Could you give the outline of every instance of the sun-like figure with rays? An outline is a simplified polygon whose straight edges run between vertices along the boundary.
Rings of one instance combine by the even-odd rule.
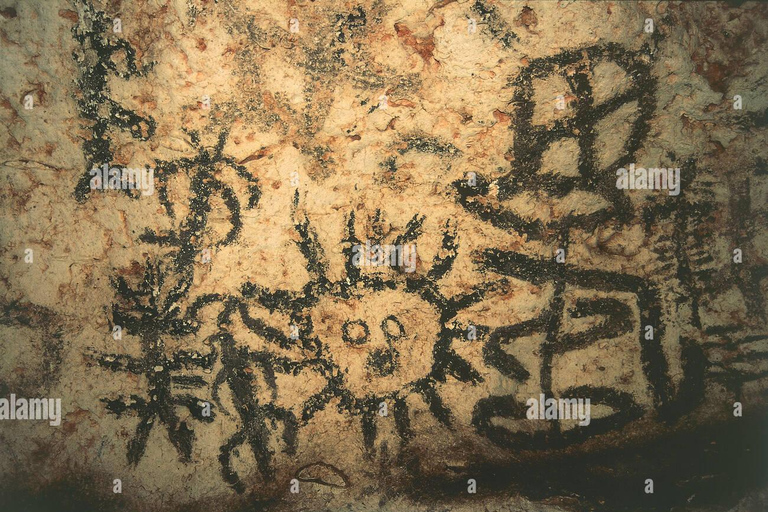
[[[392,412],[401,445],[405,445],[413,435],[406,398],[412,395],[421,397],[437,420],[450,428],[452,418],[438,391],[438,384],[451,378],[472,385],[483,380],[479,373],[452,348],[453,341],[466,334],[455,322],[457,312],[482,300],[488,291],[505,284],[505,280],[484,284],[465,294],[449,297],[441,292],[438,281],[452,270],[458,247],[456,230],[446,222],[440,248],[429,269],[408,273],[397,267],[373,270],[360,268],[354,264],[353,247],[365,245],[356,235],[355,216],[352,212],[347,220],[343,245],[345,276],[337,282],[328,279],[328,261],[307,216],[294,222],[299,235],[298,245],[307,263],[310,279],[300,292],[272,289],[253,283],[242,286],[243,296],[270,310],[287,314],[302,326],[302,346],[315,348],[314,364],[327,382],[324,388],[305,402],[299,420],[304,424],[336,398],[340,412],[360,417],[367,457],[373,457],[377,435],[377,417],[384,401]],[[424,217],[416,215],[410,220],[402,233],[388,242],[392,245],[414,244],[421,234]],[[372,245],[384,245],[383,231],[375,227],[381,220],[381,213],[377,211],[374,221]],[[294,204],[294,220],[296,215],[297,195]]]

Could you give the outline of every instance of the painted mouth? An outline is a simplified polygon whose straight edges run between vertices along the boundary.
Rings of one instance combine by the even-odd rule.
[[[367,366],[372,369],[375,374],[380,377],[385,377],[394,374],[398,366],[399,353],[394,349],[377,349],[372,351],[367,360]]]

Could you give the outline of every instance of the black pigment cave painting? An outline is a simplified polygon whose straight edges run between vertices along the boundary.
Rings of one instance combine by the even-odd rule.
[[[473,263],[485,282],[456,295],[441,286],[460,253],[463,226],[452,220],[442,226],[439,251],[413,274],[396,267],[372,272],[355,265],[353,247],[367,243],[358,233],[362,223],[371,221],[374,244],[418,244],[427,217],[417,210],[399,233],[385,236],[377,227],[387,212],[375,211],[368,220],[350,209],[339,240],[345,265],[341,279],[329,278],[329,251],[318,240],[316,221],[300,211],[302,198],[296,191],[291,211],[292,230],[309,279],[298,292],[247,281],[226,293],[199,294],[194,284],[204,252],[240,243],[245,211],[258,209],[265,191],[260,181],[224,151],[229,132],[221,128],[216,145],[207,148],[193,131],[189,156],[156,163],[159,201],[172,229],[142,232],[136,240],[155,255],[113,275],[114,302],[109,305],[112,332],[137,346],[123,352],[87,351],[94,372],[140,375],[146,388],[130,395],[104,396],[102,405],[111,414],[136,426],[125,447],[127,463],[136,467],[145,456],[151,431],[161,429],[183,463],[193,462],[197,425],[229,417],[238,425],[236,432],[221,442],[218,459],[222,480],[243,494],[252,475],[241,475],[233,460],[242,449],[252,452],[259,480],[274,481],[278,451],[290,457],[299,450],[299,433],[319,412],[331,408],[358,421],[367,460],[378,457],[378,425],[383,403],[393,417],[401,455],[418,433],[408,404],[417,399],[446,432],[467,431],[507,453],[565,448],[603,434],[614,433],[644,417],[671,424],[703,400],[705,379],[718,378],[737,394],[742,384],[768,374],[715,365],[708,359],[707,346],[666,332],[670,309],[659,283],[630,274],[560,262],[531,252],[485,247]],[[666,216],[679,227],[666,256],[683,289],[676,297],[692,306],[694,327],[704,330],[697,313],[704,290],[680,247],[695,225],[707,222],[713,207],[682,195],[639,211],[615,184],[616,170],[633,162],[649,132],[658,86],[650,71],[655,52],[651,43],[636,51],[609,43],[564,51],[530,61],[511,82],[514,138],[510,168],[497,178],[480,175],[452,183],[456,207],[468,211],[475,220],[567,251],[573,230],[591,231],[602,225],[624,226]],[[79,108],[93,135],[82,147],[88,167],[113,160],[115,132],[125,132],[140,142],[154,139],[156,123],[109,98],[108,75],[128,80],[151,71],[151,66],[139,66],[127,40],[102,38],[110,20],[93,10],[89,23],[75,27],[76,61],[91,63],[81,68]],[[541,288],[545,300],[530,318],[503,326],[462,323],[460,314],[495,295],[512,290],[522,282]],[[528,396],[588,397],[605,411],[585,429],[554,420],[535,430],[525,429]],[[504,204],[527,192],[544,201],[557,201],[582,191],[600,198],[594,211],[577,211],[552,219],[529,218]],[[558,375],[565,357],[591,357],[608,347],[606,384],[564,385]],[[543,125],[536,122],[535,85],[556,77],[569,87],[567,114]],[[618,156],[607,162],[599,150],[600,122],[629,105],[628,135]],[[440,392],[445,384],[488,390],[463,418],[450,409]],[[608,62],[626,74],[626,87],[610,98],[595,98],[594,69]],[[289,407],[277,399],[283,377],[303,379],[309,376],[322,382],[320,389]],[[549,149],[563,142],[573,148],[577,168],[569,175],[554,174],[542,164]],[[188,213],[180,219],[166,189],[170,179],[181,174],[188,178]],[[715,330],[737,344],[765,339],[726,325]],[[470,327],[481,350],[477,361],[460,354]],[[77,201],[88,202],[90,173],[85,173],[73,192]],[[210,220],[216,204],[224,204],[228,226],[213,228]],[[514,356],[516,347],[536,346],[534,362]],[[680,348],[680,368],[673,368],[663,344]],[[749,306],[764,316],[760,293],[750,293]],[[484,388],[490,375],[500,376],[509,386]],[[629,361],[636,367],[630,376],[612,367]],[[125,52],[125,69],[115,68],[113,53]],[[180,348],[202,336],[202,349]],[[270,323],[271,314],[288,319],[285,324]],[[685,170],[696,173],[696,162],[684,162]],[[753,276],[766,276],[766,268],[752,268]]]
[[[653,50],[647,45],[639,51],[629,51],[616,43],[564,51],[556,55],[532,60],[513,81],[515,91],[509,103],[516,111],[513,123],[515,138],[511,151],[513,164],[511,169],[493,183],[498,191],[494,203],[482,200],[489,194],[490,180],[478,175],[472,181],[462,180],[455,183],[460,204],[469,211],[493,225],[525,234],[532,240],[542,239],[553,233],[565,231],[572,226],[588,229],[610,220],[625,222],[631,219],[632,210],[628,197],[615,186],[616,170],[629,165],[648,133],[650,119],[654,112],[656,83],[650,70]],[[529,219],[509,209],[494,205],[528,192],[560,199],[575,191],[581,191],[597,195],[605,201],[606,207],[562,217],[547,223],[539,219]],[[597,144],[598,123],[625,106],[632,106],[630,115],[618,121],[631,123],[630,130],[620,155],[612,162],[601,165]],[[571,106],[562,116],[547,124],[536,124],[534,116],[536,108],[534,82],[561,79],[568,87],[568,94],[562,97]],[[626,90],[601,102],[594,98],[593,72],[598,64],[613,64],[625,73]],[[572,145],[577,167],[573,173],[559,174],[550,169],[542,169],[542,160],[546,151],[557,143],[568,143]]]

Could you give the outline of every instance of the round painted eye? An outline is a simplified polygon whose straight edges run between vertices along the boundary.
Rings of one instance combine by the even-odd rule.
[[[389,341],[393,341],[405,337],[405,330],[402,324],[395,315],[390,315],[383,320],[381,324],[381,329]]]
[[[342,327],[342,337],[345,342],[354,345],[363,345],[369,341],[369,329],[366,323],[362,320],[352,320],[354,321],[347,320]]]

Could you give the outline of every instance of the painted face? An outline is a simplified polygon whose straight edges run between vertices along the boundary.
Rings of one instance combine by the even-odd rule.
[[[312,317],[316,332],[345,376],[348,388],[357,396],[378,396],[401,390],[409,384],[427,375],[432,365],[432,348],[439,331],[438,315],[432,306],[417,296],[388,290],[379,292],[367,292],[361,296],[346,300],[330,297],[322,301],[313,313]]]

